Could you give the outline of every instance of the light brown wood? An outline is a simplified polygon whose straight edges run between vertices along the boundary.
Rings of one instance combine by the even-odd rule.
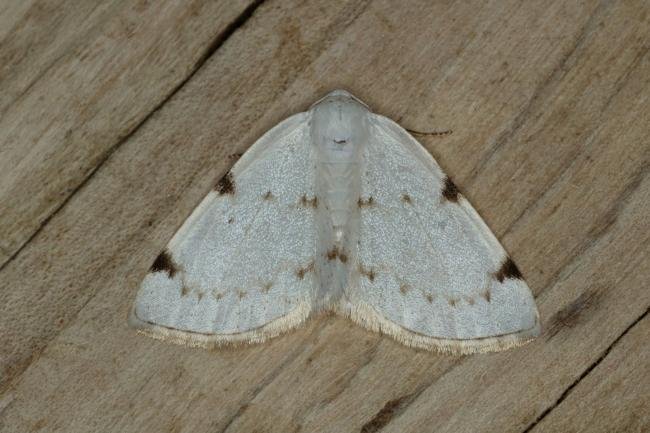
[[[102,81],[89,80],[88,72],[67,64],[71,77],[44,74],[31,87],[24,102],[8,100],[0,125],[13,125],[0,133],[1,197],[0,225],[5,264],[0,271],[0,431],[108,432],[469,432],[582,431],[649,427],[647,418],[634,418],[640,407],[611,397],[643,394],[642,382],[622,378],[643,373],[647,327],[650,238],[650,149],[648,8],[647,2],[405,2],[342,0],[327,2],[265,1],[244,12],[246,4],[216,3],[193,13],[171,15],[165,7],[142,16],[125,7],[107,6],[95,37],[130,16],[144,32],[139,50],[169,38],[191,45],[190,54],[162,48],[148,57],[126,44],[120,58],[140,59],[140,75],[113,70],[112,97],[100,98]],[[378,112],[416,130],[452,129],[452,136],[420,138],[501,239],[536,293],[544,334],[528,346],[497,354],[451,357],[408,348],[335,317],[318,317],[294,332],[261,345],[208,351],[166,344],[138,335],[126,326],[126,317],[138,285],[156,255],[213,184],[234,161],[229,155],[245,151],[263,132],[291,113],[301,111],[325,92],[340,87],[353,92]],[[69,46],[82,47],[93,41],[82,30],[69,29],[71,11],[40,21]],[[57,106],[55,96],[79,80],[88,80],[74,103],[93,108],[95,126],[85,121],[66,98]],[[36,141],[27,119],[39,108],[38,123],[53,137],[64,137],[68,127],[78,141]],[[45,47],[21,60],[24,70],[39,69],[57,49]],[[0,8],[0,22],[21,21],[20,7]],[[196,63],[228,26],[233,30],[204,62]],[[163,62],[178,64],[174,77],[150,72]],[[35,184],[50,182],[44,194],[33,194]],[[18,85],[10,75],[0,88]],[[83,138],[100,129],[99,140]]]
[[[573,388],[566,390],[562,403],[530,431],[535,433],[546,432],[568,432],[579,431],[602,432],[645,432],[650,424],[650,394],[648,390],[650,386],[650,347],[647,340],[650,335],[650,319],[646,317],[631,328],[614,346],[602,361],[582,380]]]
[[[95,0],[79,2],[57,1],[34,1],[16,21],[4,38],[0,50],[0,180],[0,265],[17,252],[115,149],[201,64],[230,24],[253,1],[171,1],[158,4],[120,0],[108,1]],[[8,8],[8,13],[15,13],[15,8]]]

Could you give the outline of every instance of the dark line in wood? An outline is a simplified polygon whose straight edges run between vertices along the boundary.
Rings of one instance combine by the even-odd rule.
[[[603,9],[608,2],[601,2],[596,8],[579,31],[574,43],[567,53],[563,55],[558,63],[534,90],[531,96],[524,107],[515,117],[510,126],[497,137],[494,143],[482,157],[480,161],[475,168],[471,171],[472,176],[464,185],[469,189],[488,163],[501,147],[506,143],[525,125],[530,113],[534,110],[537,102],[541,100],[546,91],[552,84],[560,79],[566,72],[568,63],[582,47],[588,36],[598,25],[597,17],[599,17]]]
[[[408,404],[400,408],[401,412],[405,411],[407,406],[409,405],[418,398],[420,394],[430,387],[434,385],[436,381],[462,363],[466,357],[455,358],[455,362],[436,379],[419,387],[417,392],[412,394],[413,398],[409,400]],[[557,276],[548,283],[539,293],[546,291],[549,288],[554,286],[559,278],[559,274],[564,270],[579,257],[582,257],[583,251],[568,263],[562,265],[560,270],[557,272]],[[625,333],[648,314],[648,308],[644,314],[633,322],[623,333]],[[606,351],[612,350],[611,348],[622,335],[614,341]],[[529,426],[523,433],[528,433],[533,426]],[[617,286],[618,282],[617,280],[612,286]],[[538,422],[542,418],[541,416],[534,422]],[[603,356],[607,356],[605,352]],[[626,274],[624,271],[622,274]]]
[[[593,289],[588,289],[577,296],[574,300],[551,316],[546,327],[546,340],[548,341],[567,328],[572,328],[578,325],[589,311],[595,309],[600,305],[603,295],[603,291],[598,288]]]
[[[630,181],[624,186],[621,192],[613,201],[601,218],[595,221],[594,225],[588,233],[588,239],[598,239],[604,236],[615,223],[632,196],[641,186],[647,175],[650,168],[650,161],[646,161],[632,177]]]
[[[634,58],[630,63],[630,66],[627,67],[619,79],[617,79],[614,85],[614,91],[610,94],[600,110],[601,113],[604,113],[609,107],[612,101],[620,92],[624,88],[633,72],[637,69],[637,67],[650,50],[650,46],[641,46],[638,51]]]
[[[434,136],[439,137],[449,135],[450,135],[454,132],[451,130],[429,131],[419,131],[407,128],[405,128],[405,130],[413,135],[430,136]]]
[[[0,114],[0,117],[4,116],[7,111],[9,111],[12,106],[18,102],[34,87],[36,83],[40,81],[43,76],[49,72],[59,61],[62,58],[68,53],[64,51],[52,61],[40,72],[37,75],[11,102],[7,104]]]
[[[571,264],[579,260],[585,253],[593,248],[598,242],[611,228],[616,221],[604,222],[605,226],[597,230],[593,230],[585,236],[583,241],[578,245],[576,245],[574,251],[568,256],[566,261],[558,266],[555,272],[543,289],[538,292],[538,294],[543,292],[557,283],[561,276]],[[616,215],[620,214],[629,202],[630,198],[641,185],[647,174],[649,167],[647,163],[642,167],[619,195],[605,215],[612,214],[612,209],[616,209]]]
[[[398,415],[392,417],[391,422],[407,409],[408,406],[413,402],[426,390],[435,384],[440,378],[464,362],[465,357],[460,357],[455,359],[455,362],[439,376],[433,380],[420,386],[416,392],[410,394],[411,398],[404,404],[400,406]],[[647,309],[646,311],[642,316],[638,318],[615,340],[610,345],[596,362],[600,362],[607,354],[620,338],[632,328],[637,323],[649,314]],[[545,291],[556,284],[559,277],[555,276],[540,292],[540,293]],[[558,275],[572,263],[576,260],[571,260],[570,262],[563,265],[561,267],[557,274]],[[540,415],[534,423],[538,422],[552,410],[552,408],[544,412],[543,416]],[[522,433],[528,433],[535,425],[531,425]],[[575,256],[574,259],[582,256],[583,250],[579,255]],[[561,402],[559,398],[554,407]],[[594,368],[590,368],[585,375]],[[565,394],[563,398],[567,398]]]
[[[308,413],[316,406],[322,407],[322,406],[331,404],[333,402],[348,389],[349,384],[373,361],[383,337],[379,336],[368,350],[365,359],[360,365],[356,366],[354,373],[345,379],[344,384],[337,392],[329,396],[325,400],[315,402],[304,410],[303,413]],[[419,395],[421,391],[417,392],[411,395]]]
[[[365,423],[359,433],[375,433],[382,430],[389,424],[403,414],[411,404],[415,401],[428,389],[444,376],[462,363],[464,357],[457,357],[452,360],[453,363],[432,380],[416,388],[413,392],[388,401],[372,419]],[[387,410],[391,410],[389,414],[386,413]],[[393,403],[397,401],[397,404]]]
[[[327,398],[310,406],[309,409],[310,409],[317,405],[329,404],[334,401],[347,390],[349,390],[349,386],[352,382],[374,359],[380,343],[383,337],[379,336],[374,343],[365,354],[363,362],[354,369],[354,372],[349,375],[339,383],[337,380],[337,385],[340,385],[339,389],[331,395],[327,396]]]
[[[241,12],[220,34],[216,36],[213,42],[209,44],[207,49],[199,58],[187,76],[176,85],[166,97],[158,104],[137,124],[122,139],[118,138],[117,143],[112,146],[100,157],[98,162],[88,173],[88,174],[50,214],[42,220],[39,226],[16,250],[0,267],[0,272],[21,253],[24,248],[37,236],[56,214],[62,210],[76,193],[80,191],[113,154],[119,148],[126,142],[164,106],[187,83],[206,62],[230,37],[237,30],[243,26],[265,0],[257,0],[252,3]]]
[[[530,213],[553,189],[553,188],[565,175],[571,167],[573,167],[576,162],[576,158],[574,158],[567,161],[568,163],[564,165],[558,175],[546,183],[541,193],[537,195],[533,201],[527,206],[512,220],[510,224],[499,236],[501,238],[512,231],[526,215]],[[594,128],[589,135],[582,140],[585,147],[589,147],[600,131],[600,128]],[[649,164],[645,163],[637,174],[633,176],[636,180],[636,176],[641,176],[640,182],[644,179]],[[629,185],[625,188],[624,192],[628,190],[630,186]],[[636,181],[632,181],[633,185]],[[625,196],[625,194],[621,194],[621,196]]]
[[[391,400],[385,403],[381,410],[369,421],[362,426],[361,433],[375,433],[379,431],[392,420],[394,416],[399,414],[399,410],[404,401],[410,397],[410,395],[407,395]]]
[[[245,411],[260,393],[278,377],[284,368],[294,360],[308,348],[308,345],[302,344],[298,344],[295,348],[278,366],[251,391],[250,396],[240,407],[236,413],[229,419],[219,433],[226,433],[229,428]],[[317,336],[323,331],[323,327],[316,327],[315,329],[308,338],[312,341],[317,341]],[[313,333],[316,333],[316,338],[312,338]]]
[[[552,411],[562,403],[579,383],[581,381],[587,376],[604,360],[619,341],[635,326],[648,315],[650,308],[649,308],[640,316],[636,319],[611,343],[591,365],[586,368],[583,372],[560,396],[555,402],[555,403],[542,412],[522,433],[528,433]]]
[[[39,226],[16,250],[5,262],[0,265],[0,272],[20,254],[24,249],[44,228],[51,220],[57,214],[66,206],[73,196],[87,185],[89,181],[119,148],[126,142],[164,106],[195,74],[205,63],[212,54],[217,51],[238,28],[242,27],[264,0],[259,0],[252,3],[229,25],[215,39],[196,63],[186,78],[180,81],[162,101],[158,104],[130,131],[121,138],[103,154],[96,165],[90,170],[88,174],[52,212],[41,222]],[[13,383],[35,360],[39,359],[42,352],[49,343],[35,349],[29,362],[22,366],[22,371],[16,373],[7,383]],[[80,307],[74,317],[94,298],[93,294]],[[55,336],[59,334],[63,327]]]

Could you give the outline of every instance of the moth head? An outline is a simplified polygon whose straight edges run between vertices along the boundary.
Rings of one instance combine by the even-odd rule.
[[[310,109],[312,109],[318,105],[326,101],[340,100],[341,101],[352,100],[363,106],[369,111],[369,107],[364,102],[357,98],[353,95],[345,90],[337,89],[330,92],[320,99],[311,105]]]
[[[358,149],[368,133],[367,121],[369,112],[368,107],[358,99],[344,90],[336,90],[331,92],[314,104],[310,110],[312,114],[311,125],[311,133],[313,141],[320,148],[347,153]]]

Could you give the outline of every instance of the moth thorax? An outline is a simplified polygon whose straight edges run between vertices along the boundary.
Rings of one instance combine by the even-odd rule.
[[[339,245],[342,241],[344,237],[344,231],[342,227],[336,227],[334,233],[335,242]]]

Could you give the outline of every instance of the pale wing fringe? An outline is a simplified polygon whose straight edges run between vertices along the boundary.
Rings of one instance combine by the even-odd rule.
[[[237,345],[251,343],[261,343],[295,328],[304,322],[309,316],[312,307],[307,303],[300,303],[296,308],[286,315],[270,322],[265,325],[250,331],[233,334],[212,334],[189,331],[184,331],[163,326],[144,321],[138,318],[134,308],[132,307],[128,320],[130,326],[140,333],[159,340],[192,347],[199,347],[208,349],[228,345]]]
[[[538,316],[533,328],[499,336],[470,339],[451,339],[431,337],[408,330],[397,324],[386,319],[380,315],[370,306],[364,303],[358,303],[338,312],[348,317],[354,322],[372,331],[385,334],[395,339],[400,343],[408,346],[451,355],[461,355],[501,351],[526,344],[539,335],[541,329]]]
[[[540,333],[539,320],[534,328],[500,336],[461,340],[430,337],[410,331],[380,316],[368,305],[360,304],[345,310],[337,309],[338,313],[349,318],[354,322],[371,331],[385,334],[408,346],[446,354],[461,355],[502,351],[528,343]],[[176,344],[209,349],[224,346],[257,343],[261,343],[292,330],[307,320],[310,315],[311,307],[306,303],[302,303],[289,314],[252,331],[236,334],[207,334],[189,331],[183,331],[154,324],[140,320],[132,309],[129,318],[129,324],[139,332],[155,339]]]

